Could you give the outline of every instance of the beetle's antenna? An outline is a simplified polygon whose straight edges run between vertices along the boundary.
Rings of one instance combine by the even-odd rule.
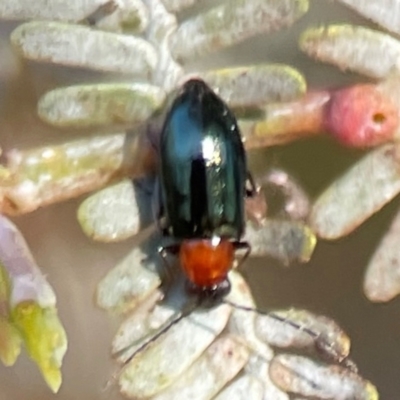
[[[112,384],[116,382],[119,376],[122,372],[125,366],[127,366],[138,354],[142,352],[150,345],[160,337],[167,333],[170,329],[184,318],[189,316],[193,311],[197,309],[200,304],[200,299],[196,298],[196,301],[189,302],[184,308],[173,315],[170,319],[165,322],[157,332],[153,335],[149,335],[148,339],[143,342],[123,363],[122,367],[118,371],[113,374],[106,384],[104,390],[107,390]],[[136,342],[113,354],[115,356],[117,356],[136,344]]]
[[[118,378],[124,369],[138,354],[142,352],[150,345],[160,337],[167,333],[170,329],[184,318],[189,316],[193,311],[197,309],[200,304],[200,299],[196,299],[196,301],[190,302],[180,311],[174,314],[170,319],[166,321],[158,331],[153,335],[152,335],[140,345],[123,363],[122,367],[117,370],[106,383],[103,390],[105,391],[109,389],[118,379]],[[120,355],[129,348],[135,345],[133,342],[132,344],[117,352],[112,355],[116,356]]]
[[[309,328],[305,325],[297,322],[289,318],[280,316],[280,315],[273,312],[264,312],[255,308],[234,303],[225,299],[222,302],[240,310],[257,313],[258,314],[267,316],[275,320],[292,327],[309,335],[312,339],[317,351],[322,353],[328,360],[339,364],[357,373],[357,366],[348,356],[339,352],[338,351],[333,344],[323,333],[319,333]]]
[[[133,358],[143,351],[152,343],[160,337],[167,333],[170,329],[184,318],[190,315],[199,305],[199,301],[195,301],[189,303],[184,309],[178,312],[165,323],[157,333],[150,337],[138,348],[129,356],[127,360],[124,361],[124,366],[128,364]]]

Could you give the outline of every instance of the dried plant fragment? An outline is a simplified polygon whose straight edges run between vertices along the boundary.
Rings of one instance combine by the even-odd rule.
[[[277,102],[290,101],[299,97],[305,93],[306,89],[306,83],[304,77],[295,69],[287,65],[271,64],[261,64],[242,67],[229,68],[204,72],[200,72],[198,76],[210,85],[216,92],[220,96],[235,110],[238,117],[243,106],[245,112],[247,107],[258,109],[266,103]]]
[[[300,222],[285,220],[266,220],[262,225],[257,227],[250,223],[247,224],[246,231],[244,239],[249,242],[252,248],[252,255],[259,256],[263,256],[267,255],[277,259],[286,265],[294,261],[305,262],[309,261],[316,244],[316,238],[314,234],[308,226]]]
[[[384,96],[393,104],[396,109],[397,113],[397,120],[400,120],[400,73],[394,73],[384,80],[380,82],[376,87],[383,97]],[[400,123],[398,122],[393,132],[392,139],[397,140],[400,138]],[[378,119],[381,117],[386,118],[390,115],[385,112],[380,115],[378,113]]]
[[[325,113],[326,107],[331,97],[329,91],[322,91],[318,92],[310,92],[300,99],[285,103],[274,103],[265,105],[261,110],[262,111],[257,120],[244,119],[240,119],[239,123],[245,142],[246,148],[250,149],[285,144],[295,140],[315,135],[320,133],[324,130]]]
[[[46,0],[37,0],[34,2],[27,0],[3,0],[0,5],[0,18],[7,20],[28,20],[32,19],[45,20],[56,20],[68,22],[78,22],[95,11],[100,6],[107,2],[107,0],[92,0],[88,1],[76,0],[70,0],[68,4],[61,0],[54,0],[50,1]]]
[[[185,62],[238,43],[246,39],[261,33],[267,33],[291,25],[308,11],[309,4],[307,0],[232,0],[183,22],[171,38],[171,50],[174,57],[178,62]]]
[[[304,396],[308,398],[330,400],[377,400],[379,397],[377,390],[369,381],[365,380],[358,375],[343,367],[321,365],[303,357],[283,354],[275,357],[272,361],[270,367],[270,374],[274,383],[283,390],[297,395]]]
[[[195,4],[202,0],[162,0],[162,2],[167,10],[170,12],[178,12]]]
[[[184,73],[182,66],[175,61],[171,54],[170,47],[170,36],[176,31],[178,24],[176,16],[168,12],[165,8],[161,0],[147,0],[146,3],[150,14],[150,18],[152,22],[146,32],[146,38],[154,45],[157,50],[159,58],[155,71],[152,77],[152,83],[162,87],[166,90],[169,91],[176,89],[177,83],[182,77]]]
[[[38,114],[45,121],[55,126],[83,128],[89,126],[97,126],[117,124],[136,124],[145,122],[163,105],[166,95],[164,91],[158,87],[145,84],[136,83],[132,84],[105,84],[74,86],[54,90],[45,94],[38,102]]]
[[[24,342],[28,353],[37,364],[46,382],[53,391],[57,392],[61,384],[62,379],[60,370],[63,358],[67,348],[67,342],[66,335],[57,315],[55,294],[52,289],[35,263],[24,239],[15,226],[4,216],[0,216],[0,260],[6,271],[9,284],[9,320],[13,327],[17,328]],[[12,363],[12,358],[18,355],[19,348],[8,348],[15,354],[8,354],[8,360]],[[15,346],[16,335],[11,332],[12,338],[11,346]],[[6,279],[4,273],[2,280]]]
[[[320,195],[313,205],[309,220],[310,226],[319,237],[327,239],[337,239],[350,233],[397,195],[400,191],[399,149],[397,144],[387,144],[371,152],[338,179]]]
[[[80,206],[78,210],[78,219],[82,229],[86,235],[95,240],[105,242],[114,242],[121,241],[138,234],[141,239],[147,236],[147,232],[140,231],[149,223],[153,223],[153,215],[149,215],[153,210],[149,207],[152,203],[152,197],[144,191],[139,191],[135,186],[131,180],[125,180],[117,184],[104,189],[88,197]],[[149,232],[152,228],[149,225]]]
[[[224,335],[212,343],[205,351],[174,383],[161,393],[151,398],[154,400],[175,400],[179,398],[196,400],[205,399],[211,399],[233,378],[238,374],[248,360],[249,352],[245,345],[238,343],[232,336]]]
[[[206,311],[202,310],[196,311],[173,326],[139,354],[137,354],[123,370],[119,378],[121,392],[126,395],[138,399],[145,399],[154,396],[167,388],[196,360],[215,339],[227,324],[230,312],[230,306],[222,305]]]
[[[123,240],[136,234],[140,231],[141,225],[139,210],[137,202],[137,194],[131,180],[125,180],[117,184],[104,189],[86,199],[80,206],[78,210],[78,220],[85,234],[94,240],[107,242]]]
[[[0,4],[0,19],[11,20],[43,20],[69,22],[86,22],[98,25],[100,28],[116,30],[128,25],[136,31],[141,31],[146,27],[148,20],[147,11],[141,0],[71,0],[66,3],[64,0],[38,0],[34,1],[26,0],[3,0]],[[100,9],[104,14],[101,19],[100,24],[96,24],[96,16],[100,13]],[[113,2],[114,7],[111,6]]]
[[[289,396],[274,385],[266,373],[260,380],[252,375],[246,374],[242,374],[221,391],[218,396],[215,397],[215,400],[262,400],[266,399],[281,400],[289,400]]]
[[[400,249],[398,244],[400,236],[400,214],[399,212],[393,220],[389,229],[382,239],[379,245],[371,259],[368,265],[364,280],[364,292],[371,301],[378,302],[385,302],[390,300],[400,293]]]
[[[360,14],[382,26],[384,28],[396,34],[400,34],[400,0],[381,0],[377,1],[363,0],[336,0],[352,8]]]
[[[6,172],[0,180],[0,202],[2,211],[9,214],[18,214],[32,211],[41,206],[68,199],[101,187],[120,176],[123,163],[123,152],[125,140],[125,134],[115,134],[115,135],[95,137],[91,139],[85,139],[56,146],[52,146],[24,151],[15,150],[9,153]]]
[[[250,399],[255,400],[262,400],[264,393],[263,383],[259,380],[251,376],[245,376],[237,379],[219,394],[215,398],[215,400],[246,400]]]
[[[392,72],[399,69],[400,46],[400,42],[386,34],[366,28],[349,25],[331,25],[326,27],[314,28],[310,28],[303,33],[300,39],[300,46],[302,50],[312,57],[320,61],[333,64],[343,70],[350,70],[373,78],[380,79],[388,77]],[[381,8],[381,2],[369,2],[377,7]],[[391,14],[394,15],[393,11],[389,9]]]
[[[83,67],[100,71],[133,74],[149,79],[157,64],[157,53],[151,44],[145,40],[137,37],[99,31],[87,27],[53,22],[29,22],[21,25],[14,30],[11,36],[12,43],[23,57],[37,61],[79,67]]]
[[[136,248],[128,255],[100,281],[97,288],[96,299],[98,306],[105,309],[120,313],[125,312],[134,308],[150,295],[160,286],[161,282],[154,265],[150,260],[146,260],[146,256],[140,249]]]

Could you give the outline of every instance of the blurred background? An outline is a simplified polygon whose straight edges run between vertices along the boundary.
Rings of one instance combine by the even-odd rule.
[[[110,361],[110,343],[118,322],[96,307],[93,300],[96,284],[104,274],[128,253],[133,244],[129,240],[120,244],[100,244],[90,241],[81,231],[76,220],[76,211],[81,198],[45,208],[14,220],[25,236],[37,262],[57,293],[59,313],[68,334],[69,348],[63,365],[63,384],[58,394],[54,396],[46,386],[33,362],[23,355],[12,369],[0,366],[0,400],[25,399],[35,400],[58,399],[120,399],[117,393],[101,391],[116,366]],[[399,205],[396,200],[347,238],[332,243],[320,242],[310,263],[286,268],[273,260],[261,259],[248,261],[245,274],[261,309],[299,307],[332,317],[345,329],[352,339],[352,357],[359,366],[361,374],[377,386],[383,400],[392,400],[400,398],[400,299],[383,305],[370,304],[362,293],[362,282],[365,266]],[[79,137],[82,132],[57,131],[44,125],[35,114],[36,101],[45,92],[56,87],[82,82],[97,82],[105,77],[100,74],[32,63],[20,64],[8,45],[8,36],[16,24],[0,22],[0,146],[5,151],[14,148],[29,148]],[[368,25],[367,21],[344,7],[327,0],[314,0],[308,14],[291,28],[275,34],[258,37],[189,67],[193,69],[264,62],[278,62],[293,65],[304,73],[310,88],[336,87],[367,80],[352,74],[342,73],[333,67],[315,63],[299,51],[297,44],[299,34],[307,27],[324,23],[348,23]],[[278,148],[255,152],[248,156],[256,171],[271,166],[283,168],[295,176],[312,196],[316,195],[361,156],[362,152],[341,148],[328,138],[317,138]]]

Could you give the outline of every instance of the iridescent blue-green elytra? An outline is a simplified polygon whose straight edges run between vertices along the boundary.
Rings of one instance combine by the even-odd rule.
[[[168,233],[176,238],[208,238],[215,236],[240,239],[244,229],[244,199],[246,191],[247,168],[246,157],[239,129],[234,115],[222,99],[218,96],[201,80],[193,79],[186,82],[175,99],[166,117],[160,140],[160,176],[164,211],[167,221]]]

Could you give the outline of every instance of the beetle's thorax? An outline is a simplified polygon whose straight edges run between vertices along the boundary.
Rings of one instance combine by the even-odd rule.
[[[227,279],[227,276],[233,265],[234,257],[234,246],[230,240],[215,236],[210,239],[190,239],[182,241],[179,252],[180,263],[189,281],[198,287],[211,288]]]

